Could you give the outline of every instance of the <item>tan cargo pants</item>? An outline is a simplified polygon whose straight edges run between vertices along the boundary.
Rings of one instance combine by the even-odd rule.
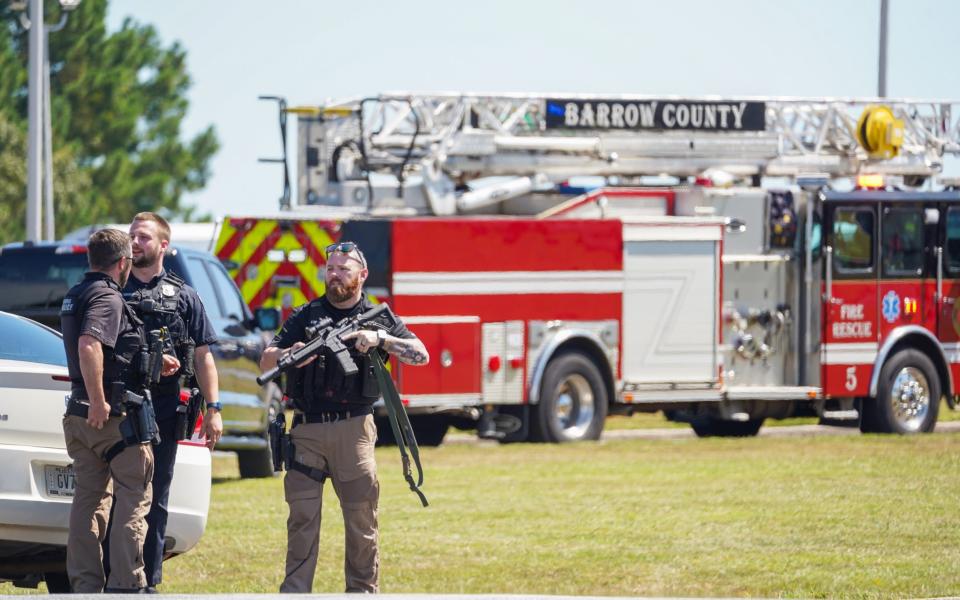
[[[118,428],[124,417],[111,417],[100,431],[78,416],[64,416],[63,425],[67,451],[73,462],[76,478],[76,488],[71,507],[67,548],[67,570],[73,593],[100,593],[104,588],[133,589],[146,587],[143,558],[143,545],[147,528],[145,518],[150,506],[153,469],[152,447],[148,444],[127,447],[108,463],[102,459],[103,454],[122,438]],[[113,496],[116,503],[110,541],[110,580],[105,583],[101,545],[106,534]]]
[[[379,490],[374,453],[376,428],[372,414],[328,423],[302,424],[292,429],[291,435],[296,450],[295,459],[308,466],[326,472],[340,501],[345,527],[345,574],[346,592],[377,593],[379,588],[378,511]],[[287,523],[288,540],[285,577],[279,591],[285,593],[311,593],[318,556],[323,484],[301,472],[289,470],[284,481],[285,499],[289,506],[289,515]]]

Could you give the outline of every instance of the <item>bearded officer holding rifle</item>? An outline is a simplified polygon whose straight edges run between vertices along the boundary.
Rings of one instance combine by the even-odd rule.
[[[383,305],[375,307],[363,294],[363,285],[368,276],[367,261],[357,244],[345,241],[327,246],[326,294],[293,312],[262,357],[260,367],[275,378],[279,360],[282,369],[292,353],[304,348],[312,337],[328,331],[324,348],[287,371],[287,394],[294,402],[296,412],[289,438],[292,450],[284,483],[285,499],[289,506],[286,570],[280,592],[311,593],[318,555],[323,483],[329,477],[340,502],[345,526],[345,568],[346,592],[379,592],[378,508],[379,492],[374,450],[377,435],[372,404],[379,398],[383,385],[393,386],[385,377],[382,360],[387,353],[408,365],[426,365],[430,357],[423,343]],[[355,323],[355,330],[341,334],[343,323]],[[365,328],[364,317],[370,317],[370,328]],[[408,476],[411,487],[425,501]]]

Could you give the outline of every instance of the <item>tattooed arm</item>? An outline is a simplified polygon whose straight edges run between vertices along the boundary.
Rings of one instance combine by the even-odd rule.
[[[384,341],[383,348],[389,353],[395,356],[402,362],[411,365],[426,365],[429,361],[429,355],[425,346],[422,341],[415,337],[411,338],[400,338],[387,335]]]

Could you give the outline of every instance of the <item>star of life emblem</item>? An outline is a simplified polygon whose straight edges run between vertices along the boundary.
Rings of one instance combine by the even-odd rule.
[[[897,293],[891,290],[882,298],[882,314],[885,320],[890,323],[894,323],[900,315],[901,309],[901,302]]]

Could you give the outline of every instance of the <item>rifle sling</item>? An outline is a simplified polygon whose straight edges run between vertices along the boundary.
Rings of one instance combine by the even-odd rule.
[[[389,420],[400,452],[404,477],[410,488],[419,498],[424,507],[428,506],[428,502],[425,496],[419,488],[423,483],[423,472],[419,456],[419,452],[414,432],[393,381],[387,372],[379,352],[374,350],[369,353],[388,414]],[[414,482],[410,462],[410,458],[407,454],[406,446],[408,446],[418,473],[418,478]]]

